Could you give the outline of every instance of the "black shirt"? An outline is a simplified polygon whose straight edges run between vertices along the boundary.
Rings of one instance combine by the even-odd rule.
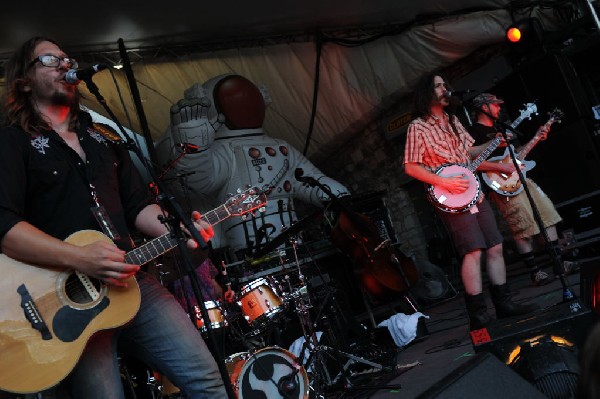
[[[494,126],[487,126],[476,122],[467,129],[475,141],[475,145],[480,145],[485,143],[493,139],[498,132]],[[496,148],[488,158],[489,158],[501,155],[505,152],[505,147]]]
[[[95,188],[99,203],[105,207],[121,238],[116,244],[126,250],[131,248],[129,233],[139,212],[152,201],[152,196],[133,164],[126,148],[110,141],[95,129],[88,114],[82,113],[79,118],[81,122],[77,134],[87,158],[85,162],[64,141],[55,131],[48,131],[38,136],[33,136],[16,127],[5,127],[0,129],[0,240],[17,222],[26,221],[56,238],[64,239],[74,232],[85,229],[101,230],[90,208],[95,205],[91,195],[90,182]]]

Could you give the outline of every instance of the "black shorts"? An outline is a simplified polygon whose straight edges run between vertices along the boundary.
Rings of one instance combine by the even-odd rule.
[[[503,237],[498,228],[495,216],[490,206],[488,201],[484,198],[482,202],[476,205],[478,211],[472,214],[471,209],[465,212],[456,214],[445,212],[438,210],[438,214],[445,225],[451,237],[455,249],[461,259],[464,255],[477,249],[487,249],[503,242]]]

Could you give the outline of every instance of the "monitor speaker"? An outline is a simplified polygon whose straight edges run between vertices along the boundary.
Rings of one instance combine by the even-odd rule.
[[[478,399],[482,398],[491,399],[521,398],[538,399],[547,398],[542,393],[508,366],[489,353],[479,353],[419,396],[418,399],[454,399],[458,398],[465,399]]]

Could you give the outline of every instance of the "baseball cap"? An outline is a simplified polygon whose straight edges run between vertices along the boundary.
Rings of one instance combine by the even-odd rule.
[[[472,100],[472,104],[476,107],[481,107],[486,104],[503,104],[504,102],[503,100],[490,93],[482,93],[478,95]]]

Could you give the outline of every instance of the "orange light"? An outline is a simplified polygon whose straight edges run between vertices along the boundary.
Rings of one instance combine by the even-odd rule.
[[[521,39],[522,35],[521,30],[515,27],[511,27],[506,33],[506,36],[508,40],[514,43],[518,42]]]

